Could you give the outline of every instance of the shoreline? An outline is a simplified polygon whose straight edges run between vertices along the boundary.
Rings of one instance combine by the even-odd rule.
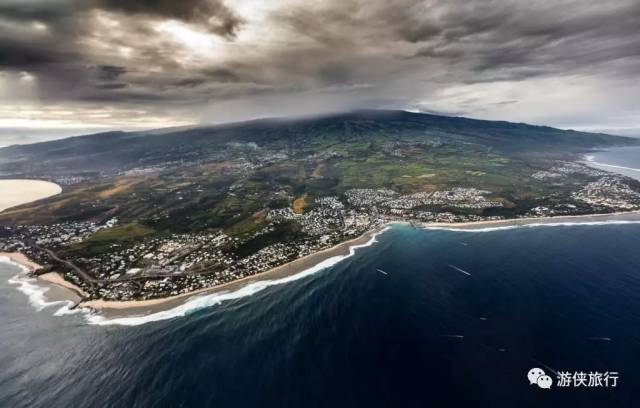
[[[426,223],[418,224],[420,228],[429,229],[450,229],[471,230],[489,227],[505,227],[531,225],[546,224],[561,224],[581,219],[581,223],[614,221],[640,221],[640,210],[634,210],[632,211],[598,214],[568,215],[563,215],[547,217],[530,217],[507,219],[465,222],[461,223]]]
[[[365,245],[392,225],[413,225],[422,229],[440,229],[470,231],[488,228],[496,228],[546,224],[562,224],[570,222],[581,223],[616,221],[640,221],[640,210],[617,213],[546,217],[535,217],[455,223],[411,223],[407,221],[390,221],[360,236],[260,273],[219,285],[172,296],[143,300],[118,301],[97,299],[78,302],[77,307],[98,312],[110,318],[142,316],[177,307],[198,296],[228,293],[242,288],[252,283],[280,279],[295,275],[315,267],[332,258],[347,256],[353,248]],[[87,297],[81,288],[66,280],[58,272],[50,272],[36,277],[41,281],[64,289],[71,292],[76,296]],[[32,272],[41,267],[21,253],[0,253],[14,262],[27,268]]]
[[[73,292],[73,294],[81,298],[85,298],[87,295],[81,288],[66,280],[64,278],[60,273],[53,271],[38,275],[31,276],[39,282],[44,282],[65,290]],[[31,274],[42,268],[42,266],[31,260],[21,252],[0,252],[0,257],[8,258],[13,263],[25,267]]]
[[[385,229],[389,225],[385,224],[383,226],[367,232],[360,236],[320,251],[305,256],[266,271],[230,282],[215,286],[167,297],[143,300],[113,301],[99,299],[80,302],[78,306],[105,313],[110,317],[130,316],[134,314],[148,314],[178,306],[195,297],[229,292],[246,286],[251,283],[278,279],[295,275],[318,265],[330,258],[348,255],[351,247],[365,244]],[[127,313],[122,313],[125,309]]]
[[[0,257],[5,257],[14,263],[23,266],[29,270],[29,272],[33,272],[43,267],[42,266],[30,260],[27,256],[20,252],[0,252]]]
[[[640,169],[638,168],[620,165],[616,164],[604,163],[596,161],[594,154],[584,154],[581,163],[591,168],[620,175],[640,181]],[[610,151],[614,149],[606,149],[602,151]],[[640,146],[636,146],[636,148],[640,147]],[[595,154],[598,152],[592,152]]]

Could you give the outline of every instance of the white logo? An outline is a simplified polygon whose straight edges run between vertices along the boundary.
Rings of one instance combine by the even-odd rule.
[[[550,389],[553,382],[550,376],[547,376],[543,370],[539,368],[533,368],[528,371],[527,377],[530,383],[530,385],[535,384],[544,389]]]
[[[617,371],[609,371],[605,372],[591,371],[587,372],[579,371],[572,372],[564,371],[555,372],[558,380],[556,384],[557,387],[617,387],[619,375]],[[531,386],[534,384],[543,389],[550,389],[554,382],[552,378],[545,373],[541,368],[533,368],[528,371],[527,376]]]
[[[537,385],[541,388],[546,389],[550,389],[553,382],[550,376],[544,375],[542,375],[538,377],[537,381]]]

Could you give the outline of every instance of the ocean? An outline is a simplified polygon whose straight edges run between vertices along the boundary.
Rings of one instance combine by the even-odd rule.
[[[587,160],[590,164],[603,170],[616,172],[635,179],[640,180],[640,146],[636,147],[613,148],[602,151],[596,152],[587,156]]]
[[[83,314],[53,316],[65,307],[59,304],[36,310],[38,293],[31,291],[31,299],[17,289],[30,290],[29,283],[10,280],[20,269],[0,263],[0,407],[184,407],[199,406],[236,407],[572,407],[633,407],[640,397],[640,223],[604,223],[596,224],[481,229],[477,231],[421,230],[399,224],[379,235],[371,245],[355,250],[352,256],[301,276],[193,304],[188,309],[154,318],[109,323]],[[558,387],[555,383],[558,372],[611,372],[619,377],[615,387]],[[534,367],[543,369],[555,382],[549,390],[528,383],[527,372]]]

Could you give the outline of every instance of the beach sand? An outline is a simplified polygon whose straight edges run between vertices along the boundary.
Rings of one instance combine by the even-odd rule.
[[[81,301],[78,306],[98,311],[107,318],[112,318],[134,316],[142,316],[176,307],[195,297],[205,295],[235,291],[253,282],[259,281],[274,280],[293,275],[309,269],[332,257],[348,255],[351,247],[368,243],[371,238],[390,225],[409,224],[403,221],[395,221],[366,233],[359,237],[293,261],[265,272],[213,287],[164,298],[135,301],[117,301],[97,300]],[[430,223],[418,224],[419,228],[431,229],[455,229],[468,230],[538,224],[585,223],[595,222],[618,221],[640,221],[640,211],[631,212],[594,215],[564,216],[539,218],[527,218],[461,223]],[[59,273],[51,272],[37,277],[41,281],[62,287],[73,295],[69,297],[79,302],[79,296],[86,296],[82,289],[67,281]],[[32,270],[41,267],[18,253],[0,253],[0,256],[7,256],[16,262],[26,266]]]
[[[25,204],[42,199],[56,195],[62,192],[61,187],[54,183],[38,180],[28,180],[0,180],[0,212],[13,207]]]
[[[89,295],[84,292],[81,288],[66,280],[64,278],[62,275],[56,272],[48,272],[48,273],[37,276],[37,280],[45,282],[62,287],[69,290],[73,292],[81,298],[85,298]]]
[[[4,257],[8,258],[15,263],[19,264],[28,268],[31,273],[43,267],[42,266],[34,262],[29,259],[23,254],[19,252],[10,252],[12,253],[4,252],[0,252],[0,257]]]

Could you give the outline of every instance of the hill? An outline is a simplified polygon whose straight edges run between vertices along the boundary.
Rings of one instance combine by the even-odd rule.
[[[635,143],[634,139],[516,123],[478,120],[398,111],[381,111],[371,110],[329,115],[320,117],[299,119],[268,119],[171,131],[161,134],[154,132],[109,132],[29,145],[12,146],[0,149],[0,175],[30,175],[49,176],[103,173],[111,174],[134,168],[182,163],[187,164],[224,158],[232,144],[254,146],[260,149],[298,154],[314,152],[342,143],[355,144],[390,143],[436,143],[476,150],[480,152],[493,149],[510,154],[561,153],[581,152],[592,148]]]

